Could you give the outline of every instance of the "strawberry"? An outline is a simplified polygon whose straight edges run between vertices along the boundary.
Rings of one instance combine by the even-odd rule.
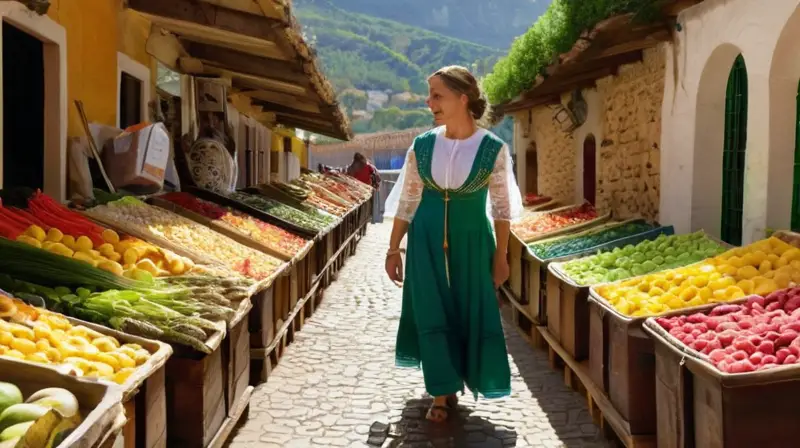
[[[702,331],[698,328],[696,328],[692,330],[691,335],[696,339],[700,337],[704,332],[705,331]]]
[[[748,359],[744,359],[736,362],[730,366],[730,373],[745,373],[755,371],[755,367]]]
[[[765,364],[777,364],[777,359],[775,355],[765,355],[762,360],[762,363]]]
[[[706,349],[708,345],[708,341],[706,340],[700,339],[696,339],[692,345],[691,347],[696,350],[703,352],[705,348]]]
[[[765,305],[765,298],[760,296],[751,296],[747,301],[745,305],[746,309],[747,308],[751,310],[754,304],[758,304],[762,309]]]
[[[716,349],[714,350],[713,350],[708,354],[709,358],[712,362],[717,363],[725,359],[727,355],[725,351],[725,350],[720,349]]]
[[[716,331],[721,332],[728,330],[738,331],[740,329],[738,324],[734,322],[726,322],[717,326]]]
[[[743,351],[750,355],[756,352],[756,346],[750,341],[746,339],[742,338],[734,342],[734,347],[738,350]]]
[[[786,330],[791,330],[795,332],[800,332],[800,322],[796,321],[784,325],[780,327],[780,330],[783,334]]]
[[[659,318],[655,320],[661,327],[668,331],[670,331],[673,329],[673,325],[670,319],[663,318]]]
[[[723,304],[725,305],[720,305],[716,307],[711,311],[710,316],[717,316],[724,315],[737,312],[742,309],[742,305],[730,304]]]
[[[760,343],[757,347],[757,351],[767,355],[775,353],[775,346],[773,342],[769,340],[765,340]]]
[[[709,341],[707,347],[707,348],[709,352],[713,350],[718,350],[722,349],[722,345],[718,339],[714,337],[714,339]]]
[[[736,333],[732,330],[728,330],[723,332],[718,335],[718,339],[720,342],[722,346],[726,347],[732,344],[735,337],[736,337]]]
[[[702,313],[694,313],[696,314],[689,315],[687,318],[687,322],[696,324],[703,323],[707,320],[708,320],[708,316]]]
[[[757,352],[750,355],[749,361],[754,365],[760,365],[765,355],[761,353]]]
[[[780,336],[775,342],[775,347],[783,347],[789,345],[797,339],[798,334],[796,331],[789,329],[782,331]]]
[[[790,350],[786,348],[780,348],[775,354],[777,361],[779,364],[783,364],[785,359],[792,354]]]
[[[773,341],[777,340],[780,336],[780,334],[778,332],[774,331],[769,331],[765,333],[765,338],[771,341]]]
[[[694,343],[695,339],[691,334],[686,334],[683,340],[682,341],[685,345],[690,346]]]
[[[742,350],[736,350],[732,355],[733,359],[737,361],[740,361],[749,358],[749,354],[746,352]]]
[[[784,360],[782,364],[785,365],[793,364],[797,363],[798,359],[798,357],[792,354],[789,354]]]

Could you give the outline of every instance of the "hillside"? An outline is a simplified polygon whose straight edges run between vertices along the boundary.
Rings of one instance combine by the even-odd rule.
[[[342,10],[390,20],[455,38],[465,40],[497,49],[506,49],[515,37],[523,34],[548,7],[551,0],[410,0],[394,1],[372,0],[296,0],[295,5],[301,8],[309,5],[325,7],[330,5]]]
[[[503,54],[501,50],[453,38],[401,23],[341,9],[331,4],[306,0],[305,2],[297,2],[297,15],[308,37],[320,55],[327,75],[338,91],[353,88],[364,90],[390,90],[394,92],[406,92],[426,93],[425,77],[437,68],[451,64],[470,65],[479,60],[486,60],[483,69],[489,68]]]

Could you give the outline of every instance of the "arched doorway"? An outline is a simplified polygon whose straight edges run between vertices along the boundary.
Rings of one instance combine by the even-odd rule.
[[[594,206],[596,203],[596,141],[594,135],[588,135],[584,141],[583,146],[583,198]]]
[[[538,169],[537,150],[537,146],[535,142],[531,142],[526,149],[525,160],[526,167],[525,178],[525,194],[538,194]]]
[[[725,106],[725,119],[723,157],[721,233],[721,240],[734,245],[740,245],[742,241],[743,209],[746,146],[747,138],[747,122],[748,96],[747,71],[744,59],[740,54],[735,60],[728,79]]]

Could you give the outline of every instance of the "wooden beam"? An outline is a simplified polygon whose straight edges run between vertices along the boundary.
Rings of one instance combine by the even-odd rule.
[[[321,118],[313,118],[306,116],[290,113],[278,113],[277,116],[285,119],[306,121],[310,123],[315,123],[321,125],[326,125],[330,124],[330,120],[328,120]]]
[[[195,43],[191,43],[186,48],[189,54],[201,60],[206,64],[233,72],[291,83],[305,86],[309,83],[307,75],[302,72],[302,68],[295,61],[279,61],[262,58],[238,51],[225,49],[217,46]]]
[[[253,90],[251,91],[240,92],[239,94],[255,99],[272,103],[283,106],[288,107],[304,112],[319,114],[321,110],[318,104],[306,101],[304,99],[284,94],[260,90]]]
[[[271,40],[271,26],[275,24],[275,20],[220,6],[214,3],[225,3],[223,2],[199,2],[192,0],[128,0],[128,7],[148,15],[188,22],[228,31],[239,34],[266,40]]]
[[[178,71],[182,73],[189,74],[198,75],[205,73],[203,62],[199,60],[194,58],[188,57],[183,57],[178,60]]]
[[[301,85],[281,81],[273,79],[258,77],[236,72],[219,69],[211,69],[217,71],[221,74],[228,74],[233,78],[235,86],[240,87],[244,90],[267,90],[279,92],[301,97],[310,97],[312,91]]]
[[[320,112],[315,113],[299,109],[293,106],[295,105],[288,106],[253,97],[253,104],[255,104],[263,106],[265,112],[274,112],[279,114],[283,113],[290,114],[294,114],[305,117],[326,119],[326,117]]]
[[[200,0],[206,3],[258,16],[262,16],[285,23],[286,19],[285,10],[277,2],[270,0]]]

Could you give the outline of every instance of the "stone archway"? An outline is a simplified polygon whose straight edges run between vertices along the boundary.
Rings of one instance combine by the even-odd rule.
[[[735,60],[743,52],[734,45],[725,43],[716,48],[706,62],[698,85],[696,109],[696,123],[694,140],[692,196],[691,205],[691,229],[702,229],[715,236],[719,236],[721,231],[723,159],[726,91],[729,76]]]
[[[789,228],[792,216],[794,185],[799,179],[794,179],[794,164],[800,161],[796,160],[795,151],[799,143],[797,134],[798,122],[798,84],[800,80],[800,52],[797,45],[800,40],[800,7],[789,18],[781,33],[773,52],[769,75],[769,142],[767,196],[767,227],[776,228]]]

